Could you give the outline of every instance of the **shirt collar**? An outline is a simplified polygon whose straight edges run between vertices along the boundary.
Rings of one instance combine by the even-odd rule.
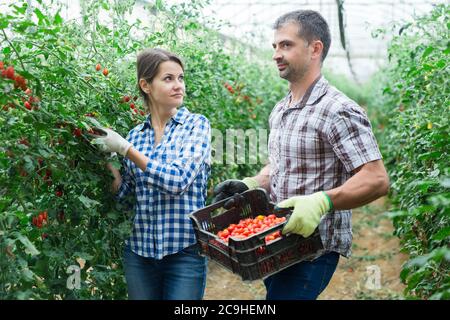
[[[190,113],[188,109],[186,107],[182,106],[177,112],[175,115],[171,117],[171,121],[172,120],[182,125],[184,124]],[[138,126],[137,130],[140,131],[144,130],[148,128],[151,128],[151,114],[149,114],[146,119],[145,122]]]
[[[326,94],[329,87],[329,84],[327,80],[322,76],[321,75],[319,79],[316,83],[305,105],[312,105],[316,103],[322,96]],[[287,107],[289,103],[289,102],[292,98],[292,93],[290,90],[287,96],[286,96],[283,104]],[[299,107],[300,103],[303,99],[303,97],[292,107],[295,108]]]
[[[320,98],[327,93],[329,86],[329,84],[327,80],[322,76],[321,75],[315,86],[306,104],[307,105],[312,105],[316,103]]]

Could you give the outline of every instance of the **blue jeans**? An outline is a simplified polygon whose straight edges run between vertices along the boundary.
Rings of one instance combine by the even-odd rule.
[[[263,280],[267,291],[266,300],[315,300],[326,287],[335,271],[339,260],[339,254],[335,252],[329,252],[312,261],[303,261],[281,271]]]
[[[125,245],[124,254],[124,267],[129,299],[134,300],[200,300],[203,298],[206,282],[207,259],[199,255],[199,249],[197,245],[186,248],[177,253],[166,256],[160,260],[143,257],[131,251],[130,247]]]

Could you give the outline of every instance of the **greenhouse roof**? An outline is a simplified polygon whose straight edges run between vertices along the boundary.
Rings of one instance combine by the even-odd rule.
[[[287,12],[300,9],[312,9],[320,12],[329,23],[332,36],[332,43],[329,54],[324,67],[351,77],[360,82],[364,81],[386,61],[386,50],[387,44],[392,34],[392,26],[393,22],[402,24],[413,19],[415,15],[420,15],[430,11],[434,5],[448,2],[444,0],[384,0],[380,1],[362,0],[347,0],[343,1],[333,0],[296,1],[274,0],[210,0],[210,4],[205,7],[203,11],[205,15],[212,16],[229,24],[223,26],[220,31],[228,37],[235,37],[260,48],[271,50],[271,46],[273,33],[272,26],[277,17]],[[338,2],[343,2],[343,19],[346,50],[342,47],[338,15]],[[384,37],[373,38],[373,34],[379,29],[387,29],[388,31]],[[178,4],[186,1],[176,0],[166,1],[171,4]]]

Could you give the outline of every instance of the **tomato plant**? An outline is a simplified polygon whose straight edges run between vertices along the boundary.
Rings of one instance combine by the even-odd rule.
[[[413,22],[399,27],[399,34],[393,38],[389,48],[390,63],[377,77],[375,82],[382,87],[374,87],[369,108],[376,123],[377,134],[392,182],[391,193],[393,208],[391,213],[396,229],[396,234],[400,237],[404,251],[410,255],[410,260],[404,265],[401,275],[402,280],[407,284],[406,293],[409,298],[450,299],[450,191],[450,164],[448,151],[449,139],[449,101],[450,91],[448,83],[450,46],[448,41],[450,9],[449,5],[439,5],[429,14],[418,18]]]
[[[124,239],[129,235],[133,213],[132,198],[119,204],[115,201],[109,187],[112,179],[106,167],[108,160],[120,169],[120,159],[110,159],[91,145],[89,137],[94,125],[110,126],[124,136],[133,127],[145,119],[145,109],[136,87],[135,62],[137,53],[144,48],[163,47],[179,54],[185,60],[187,89],[186,106],[193,112],[207,114],[213,127],[221,131],[238,126],[243,129],[254,127],[266,128],[267,116],[274,104],[283,94],[276,71],[246,60],[243,54],[236,55],[225,52],[219,37],[213,30],[201,27],[197,5],[165,7],[159,2],[147,8],[149,25],[128,17],[137,4],[133,1],[103,1],[83,1],[81,20],[63,20],[62,5],[56,1],[49,7],[37,0],[30,8],[27,1],[17,1],[0,14],[0,188],[0,299],[122,299],[127,297],[121,261]],[[233,176],[241,177],[255,173],[256,167],[245,165],[225,165],[218,163],[213,166],[211,185]],[[80,269],[80,288],[74,288],[67,284],[73,265]],[[225,82],[234,88],[232,92],[223,86]],[[99,19],[102,14],[110,17],[105,21]]]

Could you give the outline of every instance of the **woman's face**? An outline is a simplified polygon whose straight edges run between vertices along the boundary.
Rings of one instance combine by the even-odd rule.
[[[171,61],[166,61],[161,63],[157,74],[147,88],[150,101],[153,106],[167,107],[172,108],[181,106],[183,102],[185,92],[184,73],[182,68],[178,63]]]

